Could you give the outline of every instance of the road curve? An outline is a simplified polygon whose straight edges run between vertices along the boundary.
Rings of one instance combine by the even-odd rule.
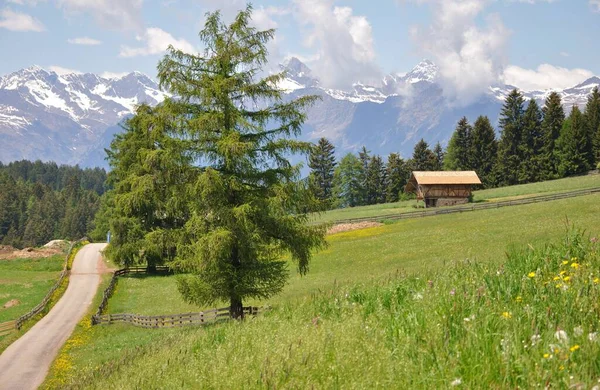
[[[8,347],[0,357],[0,390],[25,389],[37,389],[44,380],[52,363],[60,349],[69,337],[76,325],[85,314],[95,295],[100,281],[100,271],[102,267],[102,260],[100,252],[107,244],[88,244],[77,252],[72,268],[69,284],[63,296],[45,317],[33,326],[30,330]]]

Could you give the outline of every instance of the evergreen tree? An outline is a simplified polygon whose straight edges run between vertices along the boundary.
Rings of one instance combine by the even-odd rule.
[[[358,154],[361,165],[361,169],[359,173],[359,178],[360,186],[358,187],[360,191],[360,196],[359,205],[364,205],[368,204],[367,185],[367,173],[370,160],[371,159],[369,149],[368,151],[364,145]]]
[[[534,182],[542,180],[542,149],[544,145],[544,135],[542,131],[542,112],[534,99],[531,99],[523,119],[523,132],[521,142],[519,146],[520,150],[519,152],[522,158],[519,170],[519,183],[525,183]]]
[[[368,167],[367,166],[366,182],[367,204],[376,204],[385,202],[385,187],[386,175],[385,166],[380,156],[376,155],[370,159]]]
[[[470,154],[471,158],[472,169],[476,171],[482,182],[485,187],[491,187],[494,182],[493,172],[497,157],[497,143],[494,130],[487,116],[480,116],[474,123],[472,134],[472,142]]]
[[[500,120],[501,137],[498,146],[498,158],[496,166],[496,178],[499,185],[513,185],[518,183],[519,173],[519,169],[522,158],[520,151],[520,146],[523,134],[524,100],[523,95],[515,88],[507,97],[501,111]]]
[[[317,198],[326,204],[331,203],[334,171],[336,163],[334,153],[334,146],[325,138],[321,138],[315,146],[311,150],[309,158],[309,166],[312,170],[310,177],[311,187]]]
[[[438,171],[440,171],[444,169],[445,152],[444,151],[439,141],[438,141],[435,146],[433,150],[436,160],[435,158],[435,163],[433,169],[433,170]]]
[[[336,200],[335,207],[352,207],[360,205],[363,200],[363,194],[364,190],[360,179],[360,175],[362,170],[362,162],[353,154],[348,152],[341,160],[335,170],[334,177],[334,199]]]
[[[541,166],[540,179],[546,180],[558,177],[558,167],[560,159],[558,155],[558,151],[556,147],[556,142],[560,135],[565,119],[565,115],[560,96],[557,92],[552,92],[546,99],[543,109],[543,119],[542,123],[543,143],[541,154]]]
[[[304,111],[317,97],[306,96],[287,102],[283,101],[283,92],[276,87],[285,76],[283,72],[258,79],[267,58],[266,43],[274,37],[274,30],[259,31],[250,26],[252,10],[250,5],[238,14],[230,25],[224,25],[219,12],[208,14],[204,28],[199,34],[206,51],[200,55],[188,54],[170,47],[167,54],[158,65],[159,84],[178,99],[167,99],[164,108],[169,126],[180,133],[169,140],[178,145],[175,151],[205,165],[200,169],[189,168],[193,173],[187,194],[190,216],[185,224],[177,246],[176,269],[193,275],[178,279],[179,290],[188,302],[204,305],[227,299],[230,303],[230,314],[236,318],[243,316],[243,299],[266,299],[281,291],[288,277],[287,266],[281,255],[290,253],[301,274],[306,274],[313,250],[325,245],[325,226],[309,225],[306,211],[316,208],[316,200],[305,183],[299,180],[300,167],[291,165],[285,156],[292,154],[303,155],[310,153],[311,144],[291,138],[299,135],[306,116]],[[246,102],[258,102],[266,104],[254,109]]]
[[[465,116],[459,121],[455,130],[449,142],[445,158],[444,167],[447,170],[471,170],[470,153],[472,142],[472,128]]]
[[[422,139],[415,145],[412,160],[412,169],[416,171],[433,171],[437,160],[433,152],[429,149],[429,145]]]
[[[559,175],[563,177],[570,175],[584,173],[590,169],[589,160],[589,138],[586,129],[583,115],[577,106],[574,105],[568,119],[564,122],[562,131],[557,143],[560,158],[559,171]]]
[[[386,169],[386,202],[397,202],[406,185],[410,175],[410,172],[407,165],[399,155],[395,153],[391,153],[388,158]]]
[[[585,120],[586,130],[592,140],[593,154],[592,152],[593,160],[590,160],[590,165],[595,167],[595,164],[600,163],[600,93],[597,85],[588,97],[585,112]]]

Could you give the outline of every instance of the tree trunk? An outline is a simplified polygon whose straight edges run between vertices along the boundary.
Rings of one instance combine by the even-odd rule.
[[[243,306],[242,301],[240,298],[236,297],[231,297],[230,310],[230,314],[232,318],[237,319],[243,319],[244,315],[243,314]]]

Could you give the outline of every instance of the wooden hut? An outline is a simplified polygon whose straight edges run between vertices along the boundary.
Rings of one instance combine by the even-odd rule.
[[[423,200],[426,207],[437,207],[448,206],[467,203],[471,194],[471,189],[472,185],[482,184],[475,171],[413,171],[409,180],[405,188],[405,192],[410,193],[415,193],[418,200]]]

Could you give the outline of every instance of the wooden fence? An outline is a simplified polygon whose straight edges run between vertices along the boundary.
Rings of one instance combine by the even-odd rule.
[[[467,205],[448,208],[427,209],[422,211],[418,211],[365,217],[342,219],[333,221],[333,224],[351,223],[388,220],[397,220],[417,218],[439,215],[459,213],[471,211],[490,209],[543,202],[555,200],[575,197],[600,193],[600,187],[573,191],[555,194],[537,196],[520,199],[505,201],[482,203],[471,203]]]
[[[156,316],[146,316],[134,314],[114,314],[94,315],[91,323],[96,324],[122,322],[128,323],[137,326],[147,328],[178,327],[192,325],[204,325],[230,319],[229,307],[194,313],[177,314]],[[259,313],[259,307],[243,307],[244,315],[255,315]]]
[[[103,294],[103,298],[95,314],[92,318],[92,325],[96,324],[95,318],[100,318],[104,313],[109,300],[113,293],[117,283],[118,277],[129,274],[144,274],[148,273],[163,274],[168,274],[172,272],[167,266],[157,266],[153,268],[141,267],[135,267],[127,268],[116,270],[113,274],[109,283]]]

